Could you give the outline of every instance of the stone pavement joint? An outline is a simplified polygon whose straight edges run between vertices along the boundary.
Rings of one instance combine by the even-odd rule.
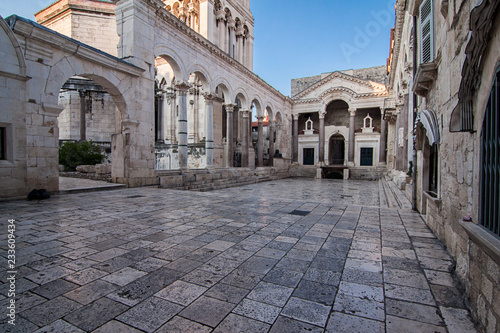
[[[187,192],[149,187],[55,196],[43,202],[10,201],[2,203],[0,209],[1,239],[7,239],[7,219],[16,219],[16,325],[14,330],[3,316],[0,326],[2,332],[220,332],[338,332],[475,332],[462,293],[449,271],[454,262],[417,213],[405,208],[395,209],[386,195],[382,181],[359,181],[288,179],[208,192]],[[8,284],[3,281],[0,287],[0,306],[5,309],[9,301]],[[6,264],[7,242],[1,241],[2,259]]]

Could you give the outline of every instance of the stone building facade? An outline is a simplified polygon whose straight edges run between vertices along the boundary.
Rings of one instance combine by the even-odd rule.
[[[383,118],[384,104],[389,95],[385,85],[386,69],[385,65],[373,68],[329,73],[316,76],[292,80],[294,128],[294,160],[298,165],[295,171],[302,175],[316,171],[317,177],[329,177],[358,179],[362,178],[379,179],[385,171],[386,155],[386,122]]]
[[[10,81],[2,85],[2,96],[8,108],[1,112],[2,160],[2,186],[1,197],[23,196],[33,188],[58,189],[58,139],[92,139],[103,142],[110,136],[112,180],[132,186],[153,184],[180,185],[190,181],[254,175],[254,168],[264,167],[264,149],[281,152],[278,158],[265,158],[273,162],[259,174],[286,175],[291,158],[291,115],[292,101],[251,72],[253,45],[253,20],[248,1],[210,1],[182,2],[197,11],[199,18],[189,21],[168,7],[174,5],[157,0],[59,0],[37,14],[40,24],[15,16],[8,17],[1,35],[9,54],[1,75]],[[252,113],[257,117],[257,141],[254,148],[252,137]],[[74,80],[100,88],[96,91],[76,87]],[[274,129],[264,138],[264,119],[267,115],[270,119],[268,127]],[[106,46],[95,36],[105,36]],[[96,113],[89,112],[88,105],[94,105]],[[189,27],[188,22],[199,22],[198,26]],[[224,172],[234,167],[242,171]],[[17,94],[8,93],[15,86]],[[266,146],[268,136],[274,136]]]
[[[389,145],[389,167],[396,184],[405,184],[408,197],[413,200],[413,207],[420,212],[430,227],[456,260],[455,273],[465,287],[468,305],[483,332],[497,332],[500,328],[500,250],[499,139],[499,104],[498,100],[500,71],[500,10],[498,1],[478,1],[410,0],[396,2],[396,22],[391,41],[391,54],[388,62],[390,74],[389,93],[393,107],[385,116],[401,134],[402,150],[408,150],[408,155],[400,154],[398,144]],[[407,173],[413,175],[411,180],[403,181]]]

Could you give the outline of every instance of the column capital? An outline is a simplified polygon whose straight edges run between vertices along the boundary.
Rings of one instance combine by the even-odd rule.
[[[358,108],[349,107],[348,112],[349,112],[351,116],[355,116],[357,109]]]
[[[251,111],[249,110],[240,110],[240,111],[242,114],[243,118],[249,118],[251,113]]]
[[[213,102],[217,97],[216,95],[209,93],[204,93],[202,94],[204,98],[206,103],[211,103],[209,104],[213,103]]]
[[[293,120],[298,120],[300,116],[300,114],[292,114]]]
[[[244,30],[242,25],[238,25],[240,26],[236,27],[236,31],[235,29],[236,36],[238,36],[239,37],[244,35]]]
[[[224,108],[225,106],[226,112],[233,112],[234,110],[235,105],[231,103],[226,103],[228,104],[223,104]]]
[[[186,95],[191,86],[187,83],[183,81],[175,85],[175,89],[177,90],[179,94],[184,95],[182,94]]]
[[[235,21],[233,18],[229,18],[227,22],[228,26],[229,29],[234,30],[236,26],[235,25],[236,22]]]
[[[215,16],[216,14],[216,20],[219,21],[225,21],[226,17],[225,15],[226,15],[225,11],[221,9],[221,10],[216,11]]]
[[[319,113],[319,117],[320,119],[324,119],[327,112],[325,110],[321,110],[317,113]]]
[[[264,116],[259,116],[258,118],[257,116],[258,122],[259,123],[263,123],[264,119]]]

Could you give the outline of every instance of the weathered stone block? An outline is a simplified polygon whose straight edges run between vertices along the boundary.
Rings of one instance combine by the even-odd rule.
[[[80,165],[76,167],[76,171],[83,173],[94,173],[96,172],[96,168],[95,165]]]
[[[96,164],[95,166],[95,170],[96,174],[110,174],[111,172],[111,165],[109,164]]]

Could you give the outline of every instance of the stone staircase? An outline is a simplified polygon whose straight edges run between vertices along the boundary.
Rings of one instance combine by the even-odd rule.
[[[372,167],[349,167],[349,179],[356,180],[377,180],[382,179],[387,172],[387,168],[384,164],[380,166]]]
[[[379,190],[381,201],[381,206],[387,205],[388,208],[409,209],[413,208],[412,207],[411,203],[407,198],[403,192],[397,187],[395,183],[386,177],[381,177],[379,185]]]
[[[185,173],[165,171],[156,172],[159,178],[160,188],[166,188],[178,190],[190,190],[203,192],[251,184],[285,178],[282,173],[273,168],[259,168],[255,170],[251,170],[246,168],[233,168],[229,169],[216,169],[208,170],[204,169],[196,170],[191,170]]]

